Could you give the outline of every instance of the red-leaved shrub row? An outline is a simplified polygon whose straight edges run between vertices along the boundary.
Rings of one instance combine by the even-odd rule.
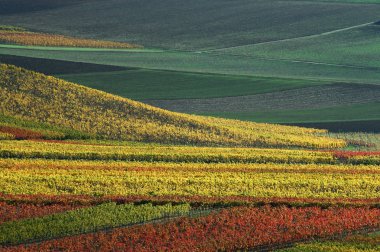
[[[374,208],[334,208],[324,209],[317,207],[294,208],[265,206],[263,207],[238,207],[226,209],[203,217],[193,218],[186,217],[164,223],[149,224],[125,228],[119,228],[111,231],[86,234],[49,241],[36,244],[17,246],[3,249],[3,251],[142,251],[234,251],[240,249],[250,249],[261,246],[281,244],[305,240],[318,237],[328,237],[366,228],[372,230],[380,227],[380,209]]]
[[[43,138],[43,134],[40,133],[35,131],[24,129],[14,127],[4,126],[0,126],[0,132],[5,133],[7,133],[13,135],[17,140],[32,139],[41,139]]]
[[[4,202],[0,202],[0,224],[4,222],[17,220],[27,218],[39,217],[55,213],[62,212],[78,208],[79,206],[66,205],[58,204],[47,205],[33,204],[21,203],[13,204],[9,204]]]
[[[228,196],[218,197],[196,196],[173,196],[169,195],[161,196],[140,196],[136,195],[128,196],[111,196],[97,197],[86,195],[16,195],[0,193],[0,202],[7,202],[37,204],[44,205],[49,204],[72,205],[82,205],[87,206],[107,202],[129,203],[136,202],[147,202],[167,203],[171,202],[180,203],[189,203],[193,205],[211,204],[214,205],[260,205],[267,204],[297,206],[376,206],[380,206],[380,198],[363,199],[343,198],[326,199],[322,198],[301,198],[277,197],[260,198],[245,196]]]
[[[343,159],[347,159],[351,157],[360,156],[380,156],[380,151],[334,151],[333,153],[336,158]]]

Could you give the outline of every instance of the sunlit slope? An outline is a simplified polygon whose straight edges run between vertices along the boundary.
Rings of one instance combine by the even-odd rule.
[[[0,113],[7,115],[70,128],[79,131],[96,135],[100,138],[166,143],[212,145],[247,146],[292,146],[326,148],[339,147],[345,145],[343,141],[315,135],[321,131],[310,129],[253,123],[188,115],[166,111],[141,103],[71,83],[49,76],[8,65],[0,65]]]

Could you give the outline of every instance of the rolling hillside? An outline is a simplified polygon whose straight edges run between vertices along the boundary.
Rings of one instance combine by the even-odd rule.
[[[213,145],[248,146],[293,146],[325,148],[344,146],[344,142],[339,140],[316,136],[316,133],[322,133],[323,131],[301,128],[243,122],[230,120],[195,116],[171,112],[99,91],[63,81],[59,79],[8,65],[1,65],[0,72],[0,95],[2,102],[0,109],[2,114],[69,128],[83,132],[96,135],[101,138],[123,140],[167,143]]]
[[[379,251],[380,232],[380,0],[41,0],[0,0],[0,252],[71,251],[136,251],[140,252],[185,251]]]
[[[72,82],[176,112],[221,117],[259,122],[293,124],[327,128],[337,131],[355,131],[378,132],[380,122],[379,107],[380,95],[378,86],[380,82],[378,37],[380,5],[378,0],[277,0],[237,1],[221,0],[191,1],[115,0],[105,1],[97,0],[85,1],[81,0],[57,1],[36,0],[32,4],[24,0],[4,0],[0,2],[6,13],[1,14],[1,25],[20,26],[37,33],[62,34],[69,36],[131,42],[143,45],[150,49],[125,50],[121,49],[73,48],[8,45],[0,44],[0,62],[42,72]]]

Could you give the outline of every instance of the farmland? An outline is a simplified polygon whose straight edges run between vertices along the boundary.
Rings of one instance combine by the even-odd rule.
[[[38,73],[7,65],[1,65],[2,101],[0,124],[0,209],[5,213],[1,220],[0,251],[54,250],[59,248],[69,252],[76,249],[93,250],[95,246],[105,251],[116,247],[126,250],[159,250],[166,248],[174,250],[189,246],[207,251],[221,250],[256,249],[303,241],[312,238],[322,238],[350,233],[354,234],[358,230],[377,230],[380,224],[379,201],[380,152],[371,139],[358,136],[328,134],[323,130],[255,123],[188,115],[166,111]],[[94,121],[95,118],[102,118],[102,108],[107,108],[106,116],[129,116],[113,120],[113,124],[120,122],[118,129],[126,125],[134,137],[141,135],[138,142],[123,131],[118,132],[109,127],[104,131],[106,120]],[[143,134],[133,128],[139,120],[157,131],[148,130]],[[199,241],[205,226],[213,234],[207,237],[214,243]],[[274,226],[263,229],[257,228],[264,217]],[[159,133],[161,127],[174,127],[173,135]],[[83,109],[81,120],[76,119],[72,106]],[[367,145],[373,148],[362,152],[354,149]],[[151,231],[159,235],[153,240],[147,239]],[[291,235],[285,235],[284,230],[299,230]],[[97,109],[97,117],[91,114],[91,108]],[[197,134],[207,134],[209,138],[197,137]],[[301,231],[303,225],[314,228]],[[91,127],[82,127],[84,121],[88,122]],[[276,234],[275,239],[268,239],[269,234]],[[227,234],[221,230],[231,230]]]
[[[3,16],[1,22],[6,25],[15,25],[25,27],[29,29],[66,35],[109,40],[133,42],[137,41],[147,47],[172,49],[193,50],[228,47],[302,36],[320,33],[374,21],[378,21],[380,6],[367,4],[359,5],[337,3],[333,1],[326,2],[314,1],[276,1],[270,0],[250,1],[240,0],[232,2],[227,0],[216,2],[212,0],[181,1],[167,0],[157,2],[153,0],[144,0],[143,4],[136,0],[114,0],[105,2],[100,0],[85,1],[81,0],[71,0],[63,7],[59,7],[63,1],[58,1],[55,8],[45,0],[38,0],[40,4],[40,11],[14,12]],[[8,9],[18,5],[20,1],[24,4],[25,0],[19,0],[10,2]],[[153,6],[148,15],[144,15],[147,6]],[[107,20],[106,24],[101,20]],[[128,15],[125,14],[128,9]]]
[[[316,128],[325,125],[335,131],[364,130],[370,132],[377,131],[379,117],[373,112],[379,109],[376,92],[369,101],[365,90],[376,89],[379,83],[378,14],[380,7],[377,0],[292,1],[273,0],[267,1],[219,1],[217,5],[213,0],[174,3],[170,0],[166,0],[159,3],[150,0],[138,1],[130,0],[126,1],[114,0],[105,3],[99,0],[88,2],[77,0],[53,3],[43,0],[39,0],[31,6],[23,0],[3,3],[8,14],[2,16],[1,27],[15,27],[43,34],[62,34],[66,36],[108,40],[142,45],[145,49],[124,50],[105,48],[82,48],[0,45],[0,54],[10,57],[26,56],[35,70],[44,60],[56,60],[55,73],[45,72],[67,80],[127,98],[136,100],[166,109],[194,114],[217,116],[253,121],[299,124],[313,123]],[[278,111],[278,92],[290,90],[295,92],[284,93],[286,104],[308,88],[326,84],[334,85],[319,92],[326,93],[337,84],[357,85],[358,89],[345,96],[346,104],[336,103],[341,97],[335,96],[315,97],[313,106],[290,105]],[[212,98],[239,100],[231,104],[237,108],[220,109],[224,106]],[[95,64],[101,70],[94,74],[83,66],[74,67],[85,63]],[[263,99],[267,102],[265,116],[257,112],[261,107],[255,108]],[[145,19],[144,6],[155,6]],[[23,62],[16,65],[28,68]],[[251,96],[256,94],[267,94],[268,96]],[[124,15],[124,8],[129,10],[128,15]],[[108,20],[104,24],[96,20]],[[349,115],[340,115],[342,110]],[[353,105],[354,111],[349,113]]]
[[[123,76],[129,73],[98,73],[94,82],[85,74],[73,75],[67,74],[67,80],[76,82],[119,95],[124,95],[147,103],[149,99],[163,99],[164,104],[167,99],[185,98],[190,100],[185,102],[195,103],[191,98],[205,98],[198,103],[210,103],[208,96],[229,97],[252,93],[253,89],[257,90],[254,81],[257,76],[269,77],[272,86],[267,85],[266,81],[260,81],[259,85],[265,85],[261,92],[270,94],[283,90],[314,86],[319,84],[323,85],[331,83],[358,83],[357,87],[359,92],[369,84],[378,84],[379,72],[376,68],[359,68],[348,66],[316,64],[256,58],[252,59],[245,56],[234,56],[223,54],[204,53],[200,54],[184,52],[130,52],[74,51],[57,49],[53,51],[41,49],[34,50],[17,48],[0,48],[0,53],[26,56],[111,65],[123,67],[143,68],[143,71],[163,71],[151,81],[158,84],[170,86],[170,89],[186,85],[186,90],[199,90],[199,86],[218,90],[207,95],[202,95],[202,91],[196,92],[196,96],[190,92],[184,92],[187,94],[165,92],[159,96],[160,92],[156,92],[154,86],[149,86],[148,91],[143,97],[140,90],[144,89],[144,86],[136,85],[129,88],[124,85]],[[275,115],[267,119],[254,112],[233,111],[232,115],[225,111],[221,113],[216,112],[178,109],[177,111],[205,115],[223,116],[237,119],[284,123],[289,121],[280,120]],[[378,110],[377,102],[372,103],[367,106],[363,105],[367,99],[363,92],[364,100],[357,100],[361,103],[359,115],[353,113],[346,117],[339,117],[337,112],[333,113],[333,119],[315,119],[311,122],[379,120],[370,110]],[[310,114],[315,115],[314,109],[324,111],[322,98],[317,104],[321,104],[319,108],[308,109],[305,114],[298,110],[287,110],[291,117],[296,119],[289,122],[310,122]],[[214,88],[212,83],[229,83],[229,81],[237,82],[236,78],[243,78],[243,82],[239,82],[236,88]],[[149,79],[149,74],[139,78],[138,71],[129,75],[137,81]],[[325,111],[339,111],[341,106],[333,104]],[[189,74],[197,76],[198,81],[186,82]],[[162,108],[175,109],[182,104],[180,100],[172,106]],[[284,79],[288,79],[279,86],[275,84]],[[150,90],[156,96],[146,96]],[[295,90],[289,97],[293,97],[299,91]],[[354,95],[346,97],[356,99],[360,98]],[[269,112],[273,115],[279,114],[274,110]],[[295,87],[294,83],[304,83]],[[241,105],[247,108],[250,103]],[[276,103],[276,99],[267,102]],[[162,103],[151,103],[157,106]],[[202,81],[208,83],[201,86]],[[125,93],[130,90],[131,95]],[[210,73],[214,75],[209,76],[205,75]],[[378,97],[373,99],[378,101]]]
[[[358,230],[376,230],[380,224],[378,205],[379,169],[379,153],[358,153],[343,160],[341,154],[333,152],[290,150],[240,149],[181,147],[125,143],[122,147],[119,143],[84,140],[76,142],[37,142],[25,141],[1,141],[3,153],[8,153],[0,159],[1,195],[2,207],[6,212],[2,225],[1,250],[12,251],[54,250],[58,248],[68,251],[79,249],[93,250],[95,246],[104,250],[111,250],[116,246],[128,250],[159,251],[164,248],[181,251],[185,246],[210,251],[228,248],[232,250],[279,245],[315,238],[324,238]],[[134,160],[139,159],[137,153],[141,153],[141,161],[130,161],[114,153],[134,154]],[[149,209],[150,216],[143,215],[142,209]],[[157,234],[154,240],[149,239],[151,233]],[[129,224],[140,222],[142,217],[145,224]],[[12,153],[18,153],[16,158],[10,158]],[[76,155],[81,155],[80,159],[74,161]],[[61,220],[71,220],[63,225]],[[150,201],[154,205],[144,205]],[[293,230],[289,234],[283,230]],[[204,232],[212,234],[204,237]],[[264,218],[266,226],[261,225]],[[26,242],[28,246],[18,245]],[[150,219],[159,221],[150,223]],[[42,228],[34,230],[36,225]],[[20,227],[24,232],[19,234]]]
[[[380,0],[234,0],[161,0],[66,0],[0,0],[0,251],[278,251],[378,251],[380,224],[380,57],[379,38]]]
[[[244,55],[254,57],[258,57],[293,60],[328,63],[354,66],[379,68],[379,63],[376,56],[379,50],[378,47],[379,39],[377,35],[380,29],[380,25],[370,23],[363,26],[338,32],[306,37],[260,44],[243,46],[221,50],[217,51],[235,55]]]

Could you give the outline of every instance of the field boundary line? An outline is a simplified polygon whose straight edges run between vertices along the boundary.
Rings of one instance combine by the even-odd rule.
[[[199,53],[203,54],[207,54],[217,56],[222,56],[241,57],[250,59],[254,59],[264,61],[271,61],[284,62],[300,64],[313,65],[330,66],[343,68],[360,69],[375,71],[379,71],[380,67],[363,66],[342,64],[324,62],[314,61],[301,59],[281,58],[276,58],[257,56],[226,52],[218,51],[205,51]],[[360,84],[370,84],[368,83],[357,83]],[[327,79],[322,79],[320,80],[324,81]],[[278,78],[283,78],[279,76]],[[377,84],[372,84],[375,85],[379,85]]]
[[[309,35],[291,38],[282,39],[269,41],[256,43],[249,44],[236,46],[221,48],[207,50],[203,51],[198,51],[201,52],[211,52],[220,51],[228,49],[234,49],[249,46],[253,46],[269,44],[281,42],[291,41],[295,40],[312,38],[329,35],[341,32],[350,30],[367,26],[374,24],[377,21],[372,21],[374,22],[370,22],[357,25],[338,29],[320,33],[316,34]]]

